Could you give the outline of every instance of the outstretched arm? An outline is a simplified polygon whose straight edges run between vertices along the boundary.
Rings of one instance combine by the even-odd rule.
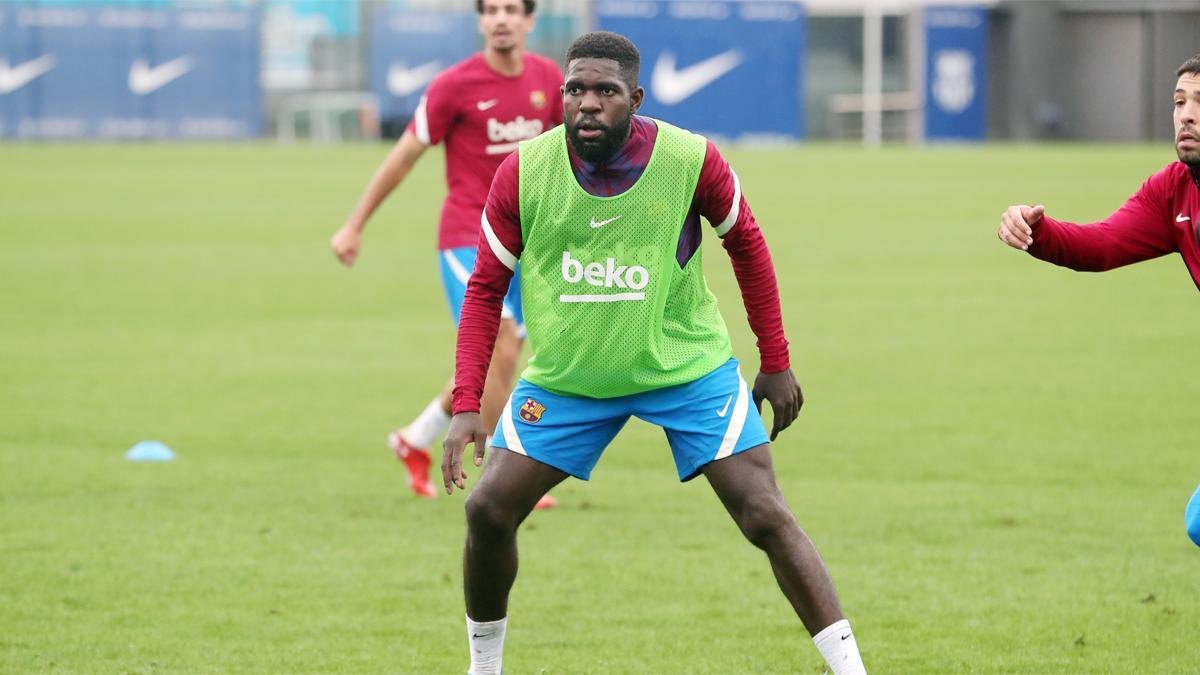
[[[352,266],[357,257],[361,244],[362,233],[369,219],[379,206],[407,175],[426,148],[411,130],[406,130],[372,177],[352,212],[340,229],[331,238],[331,248],[340,261],[347,266]]]
[[[803,404],[803,393],[789,365],[788,343],[784,335],[778,289],[772,261],[763,235],[743,198],[744,221],[729,231],[721,243],[730,257],[747,313],[748,321],[757,338],[761,364],[753,386],[753,394],[756,407],[760,410],[764,399],[770,403],[773,411],[772,440],[796,419]]]
[[[452,485],[464,490],[466,475],[462,468],[462,458],[467,444],[474,444],[474,463],[479,467],[483,461],[487,433],[479,414],[480,402],[500,323],[503,301],[522,249],[517,189],[518,153],[513,153],[502,164],[496,173],[483,215],[475,267],[468,283],[459,322],[456,355],[455,384],[452,401],[453,417],[443,445],[444,450],[442,467],[445,490],[452,493]]]
[[[1161,172],[1150,180],[1120,208],[1105,220],[1083,225],[1055,220],[1045,215],[1045,206],[1012,205],[1003,212],[997,236],[1011,247],[1027,251],[1034,257],[1079,271],[1103,271],[1161,256],[1176,251],[1176,246],[1168,222],[1171,215],[1164,210],[1170,205],[1157,182],[1164,180]]]
[[[760,356],[760,372],[754,381],[753,393],[756,405],[760,410],[763,399],[771,403],[773,414],[772,440],[795,420],[803,403],[803,394],[790,368],[788,346],[784,333],[778,288],[772,260],[763,235],[742,193],[739,179],[710,141],[695,196],[697,209],[713,226],[730,258],[751,329],[755,333]]]
[[[462,467],[466,446],[474,444],[474,462],[477,467],[482,465],[488,432],[480,415],[480,402],[500,323],[503,301],[513,272],[498,260],[482,236],[475,268],[469,280],[460,318],[456,351],[455,385],[452,402],[453,416],[443,444],[443,458],[442,467],[444,486],[449,495],[453,486],[464,489],[467,476]]]

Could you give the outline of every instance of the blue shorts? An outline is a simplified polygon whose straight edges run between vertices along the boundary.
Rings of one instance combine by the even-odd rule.
[[[1185,520],[1188,534],[1192,541],[1198,546],[1200,546],[1200,488],[1199,486],[1193,495],[1185,511]]]
[[[687,481],[697,476],[704,465],[766,443],[768,438],[758,411],[754,406],[749,388],[740,375],[736,359],[731,359],[712,372],[692,382],[633,395],[604,399],[558,395],[521,379],[500,418],[490,444],[522,454],[583,480],[587,480],[604,450],[632,415],[663,428],[672,451],[680,480]]]
[[[461,311],[470,275],[474,268],[477,249],[473,247],[461,247],[438,251],[442,281],[448,304],[456,327],[460,321]],[[524,328],[519,279],[519,263],[515,272],[504,300],[502,317],[513,319],[516,323],[518,335],[523,337],[525,333]]]

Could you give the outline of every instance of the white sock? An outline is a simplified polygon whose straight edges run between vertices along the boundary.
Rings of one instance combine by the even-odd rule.
[[[445,431],[449,424],[450,418],[444,411],[439,397],[434,399],[411,424],[400,431],[401,435],[408,444],[414,447],[424,449],[430,448],[439,435]]]
[[[843,619],[825,628],[813,637],[813,641],[825,660],[834,675],[865,675],[866,671],[853,634],[848,621]]]
[[[505,638],[507,618],[488,622],[476,622],[472,620],[468,616],[466,620],[471,654],[471,663],[467,675],[499,675],[502,671],[503,643]]]

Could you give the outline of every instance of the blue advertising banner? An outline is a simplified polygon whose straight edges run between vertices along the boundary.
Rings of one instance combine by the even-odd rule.
[[[372,22],[369,75],[371,89],[379,100],[381,118],[409,118],[414,113],[429,82],[441,71],[472,54],[476,49],[478,31],[475,14],[437,12],[391,11]]]
[[[803,76],[807,18],[799,2],[779,0],[595,0],[597,27],[627,36],[641,52],[641,84],[648,91],[641,112],[705,135],[747,139],[798,139],[804,136]]]
[[[219,138],[223,139],[255,137],[262,134],[262,99],[259,81],[259,20],[253,9],[206,9],[184,10],[118,7],[28,6],[0,8],[0,138]]]
[[[983,7],[929,7],[925,9],[925,20],[927,51],[927,65],[925,101],[925,136],[929,140],[983,141],[986,134],[986,66],[988,15]]]

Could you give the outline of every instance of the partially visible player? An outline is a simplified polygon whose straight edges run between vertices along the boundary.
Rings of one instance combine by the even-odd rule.
[[[566,125],[523,144],[497,171],[486,206],[476,272],[469,283],[458,340],[454,416],[444,444],[443,482],[448,492],[466,486],[462,463],[465,445],[475,444],[475,465],[482,464],[487,427],[477,411],[504,295],[519,260],[532,357],[496,429],[492,455],[468,498],[464,580],[472,674],[483,675],[501,672],[509,594],[517,573],[517,529],[540,495],[569,476],[587,480],[602,452],[632,415],[664,428],[682,482],[703,475],[747,539],[765,553],[779,586],[835,674],[865,673],[854,635],[841,610],[832,581],[814,546],[799,526],[776,481],[769,444],[758,409],[766,399],[774,411],[771,441],[796,419],[804,398],[790,367],[775,274],[768,249],[732,169],[708,139],[636,113],[645,93],[638,83],[639,52],[629,40],[610,32],[581,35],[568,50],[564,101]],[[724,321],[702,275],[701,245],[704,217],[728,253],[762,360],[752,388],[741,377]]]
[[[429,85],[408,128],[375,173],[345,224],[332,237],[331,246],[338,259],[349,267],[357,260],[365,224],[387,196],[398,186],[428,146],[445,141],[447,195],[442,208],[438,231],[438,245],[442,280],[452,316],[457,326],[468,279],[474,266],[482,212],[494,172],[519,141],[531,138],[562,122],[561,73],[554,61],[525,51],[526,36],[535,26],[536,0],[477,0],[478,22],[485,49],[439,74]],[[389,444],[409,471],[409,485],[418,496],[431,497],[437,495],[428,478],[431,462],[428,449],[450,422],[452,380],[411,423],[389,435]],[[510,391],[524,331],[518,279],[514,279],[507,296],[482,403],[482,416],[494,423]],[[553,498],[546,497],[539,506],[553,506]]]
[[[1010,205],[1002,215],[997,235],[1006,244],[1043,260],[1079,271],[1103,271],[1173,253],[1180,253],[1196,285],[1200,287],[1200,222],[1200,57],[1199,53],[1179,66],[1174,96],[1175,148],[1179,159],[1148,178],[1139,191],[1127,200],[1124,205],[1103,221],[1082,225],[1056,220],[1046,215],[1044,206]]]
[[[1185,521],[1188,534],[1191,540],[1198,546],[1200,546],[1200,487],[1198,487],[1191,499],[1185,511]]]
[[[1200,53],[1184,62],[1177,70],[1177,82],[1173,93],[1175,146],[1178,159],[1148,178],[1141,189],[1104,221],[1081,225],[1056,220],[1046,215],[1044,206],[1010,205],[1002,215],[997,234],[1000,240],[1039,259],[1080,271],[1103,271],[1173,253],[1180,254],[1195,284],[1200,288]],[[1200,545],[1200,506],[1189,517],[1189,535]]]

